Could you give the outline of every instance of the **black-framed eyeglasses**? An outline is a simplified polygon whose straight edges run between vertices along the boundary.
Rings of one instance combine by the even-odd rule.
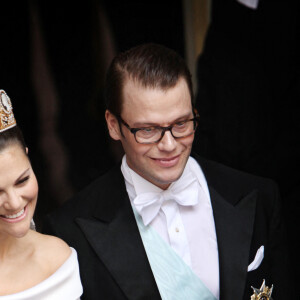
[[[199,115],[196,113],[194,118],[177,122],[170,125],[166,127],[158,126],[154,126],[138,128],[132,128],[118,115],[119,124],[121,122],[134,136],[137,143],[144,144],[149,144],[158,143],[163,137],[166,131],[170,131],[172,135],[175,139],[183,138],[192,135],[195,131],[198,125],[199,119]]]

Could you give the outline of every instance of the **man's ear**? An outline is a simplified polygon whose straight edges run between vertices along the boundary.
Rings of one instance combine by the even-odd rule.
[[[112,139],[116,140],[120,140],[121,136],[119,125],[119,123],[115,115],[113,114],[108,110],[107,109],[105,113],[105,117],[107,124],[107,128],[108,126],[109,133]]]

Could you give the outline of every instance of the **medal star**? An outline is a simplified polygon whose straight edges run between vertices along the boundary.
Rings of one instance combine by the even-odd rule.
[[[258,288],[250,287],[253,289],[254,293],[251,298],[251,300],[272,300],[271,296],[273,289],[273,284],[270,288],[265,285],[265,281],[264,279],[262,285],[259,290]]]

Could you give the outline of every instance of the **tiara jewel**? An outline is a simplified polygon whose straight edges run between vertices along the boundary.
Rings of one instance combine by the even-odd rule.
[[[11,101],[10,99],[4,90],[0,90],[0,132],[2,132],[9,129],[10,128],[16,126],[16,121],[14,117]]]

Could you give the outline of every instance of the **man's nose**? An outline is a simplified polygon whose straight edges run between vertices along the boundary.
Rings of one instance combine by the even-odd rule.
[[[167,151],[170,152],[174,150],[176,146],[176,142],[175,138],[174,138],[169,130],[165,132],[163,137],[158,144],[158,146],[159,150],[163,151]]]

